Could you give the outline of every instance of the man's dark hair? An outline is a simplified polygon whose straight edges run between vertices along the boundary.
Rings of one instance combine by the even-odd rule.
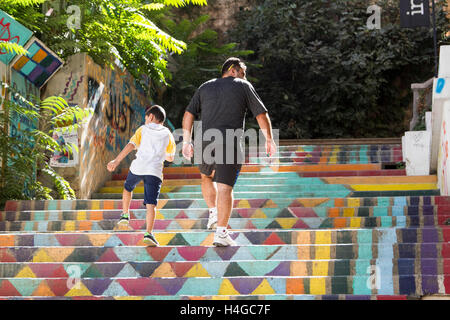
[[[166,114],[165,110],[160,106],[158,105],[154,105],[148,108],[147,109],[145,115],[148,116],[151,114],[153,114],[158,122],[163,123],[165,123],[164,122],[166,118]]]
[[[244,65],[243,60],[242,62],[239,58],[233,57],[229,57],[225,62],[222,67],[222,75],[226,74],[225,73],[233,68],[237,68],[237,70],[241,69]]]

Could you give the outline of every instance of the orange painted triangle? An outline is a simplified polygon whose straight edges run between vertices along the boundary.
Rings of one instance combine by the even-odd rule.
[[[43,280],[45,281],[42,281],[33,293],[32,295],[35,296],[39,296],[43,297],[50,296],[55,296],[55,295],[51,289],[49,287],[47,283],[47,281]]]
[[[171,264],[172,269],[175,273],[177,277],[183,277],[192,267],[196,265],[197,262],[181,262],[183,263],[177,262],[169,262],[170,266]]]
[[[177,276],[172,268],[171,264],[169,263],[162,263],[158,268],[153,271],[152,276],[153,277],[163,278],[170,277],[177,277]]]
[[[287,244],[282,240],[280,239],[276,233],[272,233],[263,243],[265,245],[285,244]]]
[[[181,220],[177,220],[177,223],[183,228],[181,229],[187,230],[191,230],[194,225],[196,222],[196,220],[186,219],[179,219]]]

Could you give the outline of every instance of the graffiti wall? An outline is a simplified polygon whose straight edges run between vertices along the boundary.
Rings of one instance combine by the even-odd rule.
[[[10,16],[6,13],[0,10],[0,42],[10,42],[19,44],[24,46],[31,37],[32,36],[32,32],[22,25],[16,21]],[[5,50],[0,50],[0,61],[6,65],[8,65],[14,58],[17,55],[13,53],[9,53]]]
[[[70,104],[93,109],[93,115],[89,118],[87,123],[81,127],[78,134],[80,151],[79,162],[75,167],[74,175],[78,177],[74,187],[79,198],[88,198],[112,176],[106,169],[106,164],[117,156],[120,151],[124,148],[135,131],[144,123],[145,109],[151,102],[139,85],[129,73],[117,67],[113,70],[99,66],[86,54],[77,54],[68,59],[66,64],[47,85],[44,96],[59,95],[65,98]],[[130,155],[121,163],[121,168],[128,166],[135,155]]]
[[[40,90],[24,77],[14,70],[11,70],[11,86],[14,91],[18,93],[29,101],[35,103],[39,100]],[[12,112],[11,116],[10,129],[10,136],[20,138],[25,132],[30,131],[37,128],[37,119],[30,119],[29,117]],[[19,98],[11,94],[11,101],[15,102],[24,107],[28,106]]]

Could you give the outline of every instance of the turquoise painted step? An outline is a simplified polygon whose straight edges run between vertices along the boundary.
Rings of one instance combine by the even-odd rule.
[[[413,190],[403,191],[399,190],[393,191],[345,191],[333,192],[327,191],[305,192],[254,192],[250,193],[246,192],[234,192],[234,200],[243,199],[259,199],[266,198],[272,200],[282,198],[288,198],[292,199],[299,198],[324,198],[322,197],[335,198],[357,197],[366,196],[406,196],[429,195],[431,196],[436,195],[440,195],[440,189],[432,189],[430,190]],[[202,195],[201,192],[193,193],[176,192],[174,193],[161,193],[159,199],[202,199]],[[94,199],[121,199],[122,195],[121,194],[107,193],[94,193],[92,197]],[[143,199],[145,194],[134,193],[133,196],[134,199]]]

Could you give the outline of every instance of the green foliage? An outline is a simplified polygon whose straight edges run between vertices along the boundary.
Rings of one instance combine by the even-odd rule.
[[[23,48],[23,47],[15,43],[7,42],[0,42],[0,51],[3,52],[12,53],[20,55],[24,55],[28,53],[28,51]]]
[[[8,199],[52,199],[51,194],[55,192],[61,199],[75,199],[75,193],[66,180],[58,174],[49,165],[49,159],[56,152],[69,152],[78,151],[78,146],[69,144],[64,146],[59,145],[53,137],[54,132],[64,132],[68,130],[76,130],[82,121],[92,114],[92,109],[82,109],[76,106],[71,108],[65,100],[59,97],[50,97],[36,104],[26,99],[9,87],[6,95],[13,95],[15,100],[5,100],[0,115],[0,152],[2,163],[0,174],[0,208]],[[37,129],[31,130],[21,130],[21,137],[12,137],[9,132],[8,125],[13,119],[19,115],[27,118],[36,120]],[[41,174],[48,175],[55,186],[56,191],[46,187],[38,180]],[[7,87],[6,82],[1,85]]]
[[[236,43],[219,44],[217,31],[207,28],[201,32],[199,31],[209,19],[209,15],[201,15],[192,21],[184,19],[177,23],[173,17],[167,12],[165,12],[157,17],[156,21],[173,36],[187,44],[186,50],[180,55],[173,55],[168,58],[169,63],[168,67],[171,74],[168,86],[157,86],[156,102],[166,107],[169,111],[168,115],[176,127],[181,127],[181,121],[185,110],[196,90],[202,83],[213,78],[220,76],[220,70],[223,63],[229,56],[247,56],[254,52],[249,50],[238,50]]]
[[[306,0],[301,2],[293,0],[265,0],[252,9],[241,12],[238,17],[239,25],[231,34],[231,38],[245,48],[251,48],[256,52],[249,59],[264,66],[260,69],[250,69],[249,73],[259,80],[255,86],[269,110],[275,128],[280,128],[280,138],[397,137],[408,129],[409,119],[405,119],[405,112],[412,100],[410,83],[421,82],[432,77],[434,68],[432,30],[427,28],[405,29],[400,28],[398,1],[380,0],[375,3],[382,8],[382,30],[368,30],[366,24],[368,19],[367,8],[374,2],[366,0]],[[440,45],[447,40],[443,34],[449,30],[449,23],[443,11],[444,1],[437,0],[438,33]],[[284,129],[289,122],[289,130]]]
[[[181,53],[186,47],[185,43],[176,39],[153,23],[152,18],[167,7],[181,7],[189,4],[200,5],[206,5],[206,0],[160,0],[155,1],[133,0],[81,0],[61,1],[50,1],[42,5],[36,5],[44,1],[38,0],[10,0],[0,2],[0,8],[10,14],[18,21],[34,32],[37,37],[64,59],[78,52],[86,52],[99,64],[113,67],[113,59],[117,59],[138,81],[147,76],[157,83],[166,84],[166,78],[169,74],[167,70],[167,55]],[[81,12],[79,29],[69,29],[68,21],[76,20],[75,11],[67,11],[68,6],[78,6]],[[45,14],[49,8],[54,8],[54,12],[48,18]],[[142,85],[146,86],[146,81],[142,81]]]

